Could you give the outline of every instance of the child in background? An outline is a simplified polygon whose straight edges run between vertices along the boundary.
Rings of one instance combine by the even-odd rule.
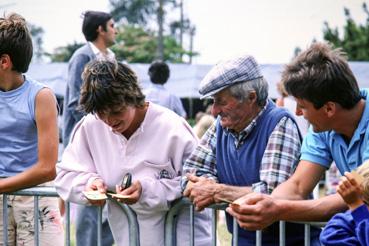
[[[346,172],[342,178],[337,188],[337,191],[345,201],[349,208],[348,212],[336,214],[327,224],[321,234],[320,239],[322,244],[327,246],[330,245],[369,245],[369,166],[369,161],[365,161],[357,170],[357,173],[363,177],[364,179],[360,185],[358,179],[355,179],[355,174]]]

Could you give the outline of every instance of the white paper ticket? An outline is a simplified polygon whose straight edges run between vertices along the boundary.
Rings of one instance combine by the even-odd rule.
[[[130,198],[132,197],[128,195],[124,195],[115,193],[106,193],[109,195],[113,197],[114,198],[118,198],[125,199]]]
[[[86,197],[87,198],[90,200],[103,200],[107,199],[107,198],[106,194],[102,193],[101,193],[97,190],[93,190],[91,191],[83,191],[83,193]]]

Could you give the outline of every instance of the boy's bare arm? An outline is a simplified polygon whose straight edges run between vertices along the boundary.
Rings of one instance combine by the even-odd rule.
[[[57,161],[58,149],[58,135],[56,98],[51,90],[47,88],[43,88],[36,96],[35,111],[35,117],[38,134],[38,162],[30,168],[14,176],[0,180],[0,193],[9,192],[37,185],[54,179],[56,174],[55,167]]]

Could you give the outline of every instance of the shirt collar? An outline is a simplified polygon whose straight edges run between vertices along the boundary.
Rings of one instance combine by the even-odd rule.
[[[108,47],[107,50],[107,54],[102,53],[92,42],[88,42],[93,52],[97,59],[107,60],[112,61],[115,59],[115,55]]]

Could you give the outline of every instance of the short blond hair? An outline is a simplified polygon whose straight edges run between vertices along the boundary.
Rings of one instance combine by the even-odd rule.
[[[362,181],[363,193],[363,199],[368,205],[369,203],[369,160],[366,160],[362,165],[358,167],[357,171],[364,179],[363,183]]]

